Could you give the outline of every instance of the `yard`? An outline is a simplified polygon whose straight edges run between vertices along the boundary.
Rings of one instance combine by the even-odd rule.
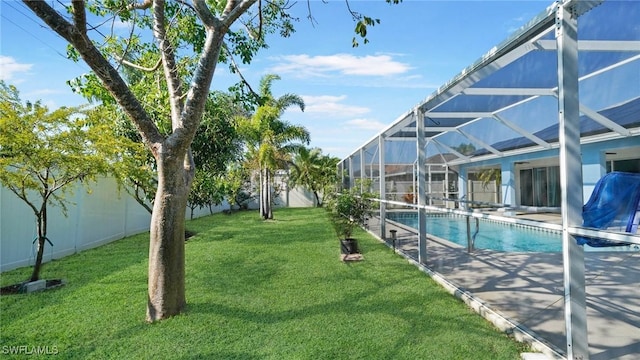
[[[186,227],[197,234],[186,242],[187,292],[188,309],[184,314],[155,324],[145,323],[147,275],[148,233],[134,236],[44,265],[41,278],[63,278],[68,284],[58,289],[27,295],[0,296],[0,352],[4,355],[22,346],[23,353],[44,348],[60,358],[93,359],[400,359],[516,359],[528,348],[499,331],[444,290],[427,276],[366,233],[356,232],[365,261],[346,264],[339,261],[339,245],[323,209],[279,209],[274,214],[275,220],[263,222],[256,212],[241,212],[228,215],[220,214],[189,221]],[[30,273],[29,267],[2,274],[2,286],[25,280]]]

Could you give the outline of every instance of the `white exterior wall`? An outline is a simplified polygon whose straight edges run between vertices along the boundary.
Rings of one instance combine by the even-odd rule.
[[[54,246],[52,248],[47,242],[44,253],[44,262],[59,258],[135,234],[148,231],[150,224],[150,214],[123,190],[119,191],[115,180],[110,178],[101,178],[95,183],[90,184],[91,193],[81,186],[77,186],[72,195],[67,195],[71,203],[67,207],[68,213],[66,218],[59,207],[48,206],[48,237]],[[37,235],[35,217],[32,210],[21,200],[6,188],[0,186],[0,271],[6,271],[19,267],[33,265],[37,248],[32,242]],[[208,208],[194,210],[194,218],[210,214]],[[217,213],[229,207],[225,204],[214,209]],[[187,208],[186,219],[190,214],[191,209]]]

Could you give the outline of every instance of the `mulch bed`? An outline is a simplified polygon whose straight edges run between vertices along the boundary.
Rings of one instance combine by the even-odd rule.
[[[5,286],[0,289],[0,295],[11,295],[25,293],[25,286],[26,282]],[[50,280],[46,280],[46,286],[44,290],[48,290],[50,289],[59,287],[64,285],[63,279],[52,279]]]

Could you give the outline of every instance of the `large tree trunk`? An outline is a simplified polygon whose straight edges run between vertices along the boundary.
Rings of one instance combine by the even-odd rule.
[[[47,213],[46,198],[39,212],[40,213],[36,214],[37,224],[37,254],[30,281],[35,281],[39,280],[39,274],[41,269],[45,244],[47,231]]]
[[[185,169],[182,161],[169,156],[158,156],[158,185],[151,222],[150,237],[147,321],[151,322],[167,318],[180,313],[186,305],[185,292],[185,214],[190,183],[189,176]]]

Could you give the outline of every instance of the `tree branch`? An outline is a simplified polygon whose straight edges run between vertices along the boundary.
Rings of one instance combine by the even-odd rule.
[[[84,0],[72,0],[73,13],[73,17],[75,24],[76,28],[82,33],[86,35],[87,31],[86,24],[86,15],[84,7]]]
[[[168,88],[171,111],[172,127],[173,130],[177,129],[182,126],[181,119],[181,114],[183,106],[182,97],[182,86],[180,77],[177,69],[174,50],[172,45],[167,37],[165,25],[165,15],[164,8],[165,4],[164,0],[154,0],[153,10],[155,14],[153,27],[154,35],[157,39],[162,58],[163,67]]]
[[[239,76],[241,80],[248,88],[250,92],[254,95],[259,98],[261,96],[255,91],[254,91],[250,84],[245,78],[242,73],[233,56],[233,55],[226,44],[227,43],[223,43],[223,48],[228,55],[229,58],[231,62],[231,64],[235,71]]]
[[[116,56],[116,59],[121,63],[130,67],[143,71],[147,72],[151,72],[155,71],[159,68],[162,63],[162,58],[159,58],[155,65],[152,67],[145,67],[131,62],[127,60],[122,57]]]
[[[225,33],[235,20],[236,20],[254,4],[257,0],[242,0],[238,5],[238,0],[229,0],[225,9],[220,19],[223,23]]]
[[[363,15],[351,9],[350,3],[349,0],[345,0],[345,3],[348,11],[352,17],[353,20],[356,21],[361,20]]]
[[[24,184],[23,182],[23,186],[20,188],[15,187],[9,184],[5,185],[5,186],[19,198],[22,200],[33,210],[34,214],[35,214],[39,213],[35,205],[31,202],[27,196]]]
[[[223,14],[224,21],[215,18],[203,0],[194,0],[194,6],[198,15],[206,27],[206,39],[196,68],[194,72],[181,117],[182,127],[175,130],[168,140],[175,146],[187,149],[194,136],[202,115],[222,46],[223,39],[232,23],[257,0],[244,0],[240,2],[233,0],[228,2]],[[187,136],[183,136],[186,131]]]
[[[262,38],[263,25],[262,6],[262,0],[258,0],[258,9],[259,23],[259,27],[258,34],[257,38],[260,39]]]
[[[152,4],[153,0],[144,0],[143,2],[137,3],[133,3],[127,6],[127,9],[130,10],[145,10],[150,8]]]
[[[164,140],[155,124],[149,117],[138,100],[133,94],[118,72],[114,68],[95,46],[88,37],[69,22],[43,0],[23,0],[24,4],[29,8],[53,30],[75,47],[89,67],[93,70],[126,113],[139,131],[144,141],[155,156],[160,145]],[[85,17],[81,15],[80,19]]]
[[[196,10],[194,6],[184,0],[174,0],[178,3],[189,8],[193,11],[195,12]]]
[[[317,22],[315,19],[312,14],[311,5],[311,0],[307,0],[307,9],[308,13],[307,18],[311,23],[313,27],[315,22],[316,24]]]
[[[206,1],[202,0],[193,0],[193,7],[196,13],[205,26],[205,28],[210,29],[215,28],[221,26],[219,21],[211,12],[209,8],[206,4]]]
[[[135,30],[135,22],[136,21],[132,22],[131,30],[129,34],[128,41],[126,42],[126,46],[123,52],[123,56],[122,59],[124,60],[124,55],[125,57],[131,44],[131,41],[133,37],[133,34]],[[112,21],[111,31],[112,37],[114,33],[113,28],[115,21],[115,16],[114,19],[113,23]],[[120,61],[120,65],[122,65],[123,61]],[[120,66],[118,66],[119,70]]]
[[[139,189],[142,187],[138,184],[133,185],[135,188],[133,196],[138,203],[142,206],[151,214],[153,212],[151,207],[146,203],[145,199],[142,198],[139,193]],[[125,185],[125,189],[127,188]]]

